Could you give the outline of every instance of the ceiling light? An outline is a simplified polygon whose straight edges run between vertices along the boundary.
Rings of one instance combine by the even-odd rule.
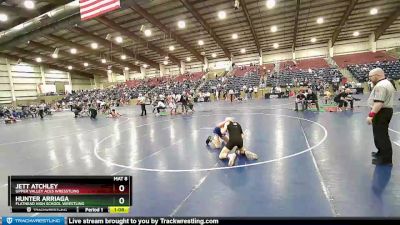
[[[140,63],[137,61],[135,61],[135,64],[138,65]]]
[[[356,30],[353,34],[353,36],[357,37],[357,35],[358,37],[360,33],[357,31]]]
[[[147,36],[147,37],[151,36],[152,33],[151,30],[147,29],[144,31],[145,36]]]
[[[2,13],[0,15],[0,21],[3,22],[7,21],[8,20],[8,16],[6,14]]]
[[[246,49],[244,48],[243,48],[239,51],[243,54],[246,53]]]
[[[164,61],[163,63],[164,65],[168,65],[168,61]]]
[[[186,61],[190,62],[191,61],[191,57],[188,57],[187,56]]]
[[[40,63],[41,61],[42,63],[42,59],[39,57],[37,57],[36,60],[36,62]]]
[[[233,34],[232,35],[232,39],[237,39],[238,37],[239,36],[235,33]]]
[[[102,58],[104,59],[101,59],[101,62],[104,64],[107,62],[106,59]]]
[[[217,54],[216,53],[212,53],[212,57],[215,58],[217,57]]]
[[[71,55],[72,54],[76,54],[77,53],[77,49],[73,48],[71,49],[70,50]]]
[[[314,37],[312,39],[311,37],[311,42],[314,43],[318,40]]]
[[[147,64],[143,64],[143,67],[146,68],[149,66]]]
[[[279,44],[278,43],[274,43],[273,46],[275,49],[278,48],[279,48]]]
[[[122,54],[124,55],[121,55],[121,59],[124,60],[127,58],[126,55]]]
[[[122,43],[123,42],[123,38],[121,36],[117,36],[115,39],[116,42],[118,43]]]
[[[226,14],[225,11],[219,11],[218,14],[219,19],[225,19],[226,18]]]
[[[181,30],[182,29],[186,27],[186,25],[185,21],[182,21],[182,20],[178,22],[178,26]]]
[[[376,15],[378,13],[378,9],[377,8],[374,8],[370,9],[370,14],[372,15]]]
[[[93,49],[97,49],[98,48],[98,44],[96,43],[91,43],[91,48]]]
[[[276,32],[277,30],[277,26],[273,25],[275,26],[271,26],[271,32]]]
[[[319,17],[317,20],[318,25],[319,24],[322,24],[324,21],[323,17]]]
[[[200,46],[204,45],[204,41],[203,40],[199,40],[198,43]]]
[[[128,67],[123,68],[127,71],[128,69],[129,71],[129,67]]]
[[[25,0],[24,3],[25,8],[30,9],[36,8],[35,7],[35,3],[31,0]]]
[[[68,68],[70,70],[72,70],[73,67],[69,65]]]
[[[266,5],[268,9],[272,9],[274,6],[275,8],[276,2],[275,0],[267,0],[266,3]]]
[[[88,67],[90,65],[86,62],[85,61],[83,65],[86,67]]]
[[[54,53],[52,54],[52,58],[58,58],[58,54]]]
[[[174,46],[170,45],[172,46],[169,46],[169,50],[172,51],[174,51],[175,47],[174,49]]]

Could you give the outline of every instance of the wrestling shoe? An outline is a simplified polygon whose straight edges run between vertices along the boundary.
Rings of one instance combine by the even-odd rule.
[[[258,155],[254,153],[249,151],[245,151],[245,155],[248,160],[257,160],[258,159]]]
[[[229,153],[231,154],[227,154],[229,155],[227,156],[229,160],[228,165],[230,167],[234,166],[236,164],[237,156],[235,153]]]
[[[212,138],[213,137],[209,136],[206,141],[206,142],[207,147],[212,140]]]

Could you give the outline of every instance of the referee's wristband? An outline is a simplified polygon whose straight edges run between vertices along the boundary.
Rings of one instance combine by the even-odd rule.
[[[376,113],[371,111],[368,115],[369,117],[373,118],[376,114]]]

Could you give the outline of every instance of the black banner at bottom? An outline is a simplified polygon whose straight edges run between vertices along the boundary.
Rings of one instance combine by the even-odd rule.
[[[331,225],[344,225],[359,224],[365,225],[366,223],[373,224],[399,224],[400,218],[385,219],[381,218],[217,218],[195,217],[183,217],[179,218],[169,217],[67,217],[67,222],[65,223],[69,225],[84,224],[92,224],[115,225],[172,225],[176,224],[189,225],[193,224],[193,225],[238,224],[253,224],[251,225],[260,224],[266,224],[277,225],[281,224],[290,225],[322,225],[326,224]]]

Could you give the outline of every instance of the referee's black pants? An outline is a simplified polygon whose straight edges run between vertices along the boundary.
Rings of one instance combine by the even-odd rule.
[[[141,116],[146,115],[147,115],[146,106],[145,104],[141,104]]]
[[[42,120],[44,117],[44,110],[40,109],[39,111],[39,115],[41,118]]]
[[[390,139],[388,132],[390,120],[391,120],[393,113],[393,109],[391,108],[382,108],[374,117],[372,123],[373,129],[374,141],[375,145],[378,150],[377,155],[377,159],[382,162],[385,163],[392,163],[392,147]]]

